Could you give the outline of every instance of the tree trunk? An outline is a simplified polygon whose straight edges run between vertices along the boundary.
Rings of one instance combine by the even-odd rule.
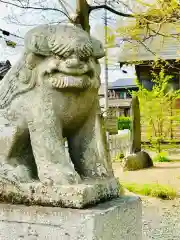
[[[76,12],[77,18],[76,16],[75,24],[80,24],[85,31],[89,33],[90,32],[89,17],[89,11],[90,7],[86,0],[76,0]]]

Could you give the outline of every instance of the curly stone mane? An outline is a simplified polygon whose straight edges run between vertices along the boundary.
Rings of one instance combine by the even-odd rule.
[[[39,54],[43,56],[50,56],[54,54],[61,56],[69,56],[73,52],[77,53],[78,56],[83,57],[92,56],[98,59],[104,57],[104,50],[101,42],[96,39],[92,37],[82,29],[73,25],[41,25],[33,29],[28,32],[25,37],[25,48],[34,53]]]
[[[1,81],[0,84],[0,109],[3,109],[7,107],[16,96],[29,91],[30,90],[35,87],[36,82],[34,77],[32,77],[33,73],[32,69],[28,69],[25,62],[26,58],[26,55],[24,55],[22,59],[17,64],[12,67]]]

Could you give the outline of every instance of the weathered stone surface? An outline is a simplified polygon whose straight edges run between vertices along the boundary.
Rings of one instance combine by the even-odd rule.
[[[10,181],[9,182],[5,179],[1,179],[0,186],[1,192],[0,197],[0,201],[9,202],[16,204],[36,205],[51,206],[67,207],[76,208],[82,208],[101,202],[101,201],[119,197],[120,189],[119,181],[113,178],[111,179],[106,179],[104,180],[100,179],[95,181],[89,180],[84,180],[83,184],[63,185],[58,185],[54,186],[44,185],[38,181],[33,183],[28,183],[30,184],[25,183],[17,184],[16,182]]]
[[[141,151],[141,124],[140,109],[138,96],[134,96],[132,97],[131,110],[131,140],[130,153],[133,154],[134,154]]]
[[[0,207],[0,240],[19,240],[23,239],[30,240],[101,240],[142,240],[142,231],[141,200],[137,197],[132,196],[130,197],[124,197],[101,204],[89,209],[79,210],[75,209],[71,209],[40,207],[31,207],[1,204]]]
[[[76,188],[72,187],[72,191],[75,195],[79,204],[73,201],[72,207],[83,206],[82,201],[89,202],[95,202],[95,195],[97,202],[101,199],[117,196],[117,192],[119,189],[118,183],[110,192],[107,182],[115,177],[114,176],[109,155],[103,123],[100,113],[98,91],[100,84],[100,66],[98,59],[104,56],[104,50],[102,44],[80,28],[72,25],[41,25],[29,31],[25,37],[25,48],[21,59],[10,70],[0,83],[0,108],[4,112],[3,117],[7,120],[9,125],[4,127],[3,131],[4,135],[0,140],[2,148],[0,146],[0,179],[5,179],[10,184],[10,188],[13,188],[13,183],[20,188],[24,185],[34,185],[33,181],[39,182],[40,186],[47,185],[49,190],[52,186],[51,193],[57,200],[57,194],[53,195],[52,190],[57,188],[60,196],[64,186],[70,185],[66,188],[69,194],[70,186],[80,185],[80,189],[84,183],[84,179],[89,179],[92,190],[96,185],[92,186],[94,181],[105,181],[103,187],[103,191],[98,195],[92,193],[92,201],[90,201],[90,195],[86,198],[78,198]],[[68,143],[69,157],[67,157],[64,144],[64,138],[66,138]],[[81,193],[84,196],[88,188],[86,184]],[[6,130],[11,128],[11,135],[6,136],[7,132]],[[20,197],[24,198],[23,192],[19,190]],[[6,195],[0,188],[0,194]],[[107,193],[104,189],[107,183]],[[69,206],[68,200],[64,205]],[[6,198],[9,199],[9,192]],[[5,140],[5,144],[1,143]]]
[[[145,168],[148,168],[153,166],[153,162],[151,158],[147,152],[143,151],[139,152],[138,152],[134,154],[131,154],[127,156],[123,159],[123,164],[122,162],[123,168],[124,170],[133,171],[133,170],[137,170]]]

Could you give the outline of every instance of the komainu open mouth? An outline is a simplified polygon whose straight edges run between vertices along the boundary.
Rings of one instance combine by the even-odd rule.
[[[50,74],[49,80],[52,86],[53,87],[61,89],[62,88],[88,88],[91,84],[91,77],[86,74],[79,76],[72,76],[65,74],[61,73],[57,73],[55,74]]]
[[[52,87],[59,88],[59,89],[64,88],[87,88],[91,86],[91,81],[94,77],[94,71],[86,67],[84,68],[69,68],[53,69],[50,73],[46,73],[50,83]]]

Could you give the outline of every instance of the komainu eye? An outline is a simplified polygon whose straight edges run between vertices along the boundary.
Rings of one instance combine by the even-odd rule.
[[[90,59],[89,58],[88,56],[84,56],[80,57],[80,60],[84,62],[86,62]]]

